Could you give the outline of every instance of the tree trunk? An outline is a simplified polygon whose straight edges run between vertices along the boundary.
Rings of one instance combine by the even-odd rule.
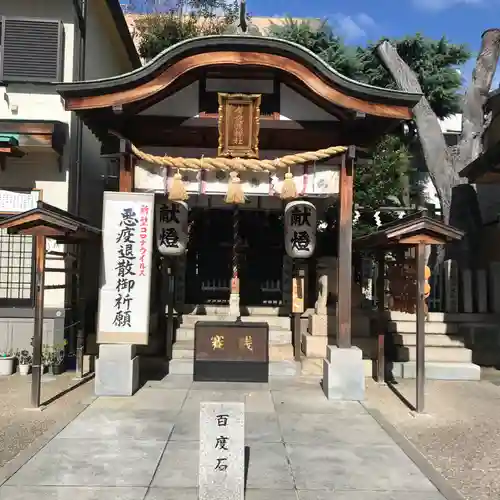
[[[448,256],[469,265],[475,261],[473,255],[477,255],[479,238],[478,233],[482,224],[475,189],[459,176],[459,172],[482,153],[482,136],[485,124],[484,108],[500,54],[500,29],[492,29],[483,33],[481,50],[478,56],[471,83],[465,97],[463,108],[463,124],[461,136],[458,146],[448,148],[438,119],[425,97],[412,109],[426,166],[439,197],[444,221],[464,231],[467,235],[460,244],[450,247]],[[401,89],[410,92],[422,93],[421,87],[415,74],[399,55],[395,47],[385,40],[378,47],[377,51],[383,62]]]

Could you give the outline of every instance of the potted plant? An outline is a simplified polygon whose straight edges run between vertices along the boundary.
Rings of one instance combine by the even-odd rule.
[[[5,349],[0,351],[0,376],[5,376],[12,375],[14,371],[14,365],[15,357],[11,349]]]
[[[21,375],[28,375],[29,373],[32,362],[32,357],[28,350],[20,350],[16,355],[17,358],[19,363],[19,371]]]
[[[65,370],[64,362],[65,358],[65,351],[66,341],[62,344],[56,344],[52,346],[44,345],[42,355],[44,365],[48,367],[50,372],[54,375],[58,375],[62,374]]]

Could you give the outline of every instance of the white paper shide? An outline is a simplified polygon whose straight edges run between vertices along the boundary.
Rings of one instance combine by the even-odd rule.
[[[311,257],[314,252],[316,244],[316,234],[317,216],[315,206],[310,202],[301,200],[297,200],[287,204],[285,208],[285,246],[286,252],[290,257],[295,258],[302,259]]]
[[[105,193],[104,200],[103,259],[102,282],[99,306],[99,335],[122,333],[135,335],[133,339],[124,336],[123,341],[128,343],[147,344],[149,328],[149,291],[151,278],[152,242],[154,195],[137,193]]]
[[[184,202],[172,202],[163,197],[156,205],[156,239],[158,251],[165,256],[173,257],[182,255],[186,252],[188,240],[188,205]]]

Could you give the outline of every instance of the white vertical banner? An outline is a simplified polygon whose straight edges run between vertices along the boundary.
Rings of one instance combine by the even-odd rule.
[[[99,295],[98,343],[119,343],[143,345],[148,344],[150,309],[150,287],[151,281],[154,207],[154,193],[104,192],[103,213],[101,283]]]

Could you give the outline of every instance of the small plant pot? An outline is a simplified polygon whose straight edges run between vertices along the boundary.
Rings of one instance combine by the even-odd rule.
[[[20,364],[19,367],[19,374],[25,376],[29,374],[31,366],[30,364]]]
[[[51,365],[51,373],[54,375],[59,375],[65,372],[65,368],[63,364],[60,364],[56,365]]]
[[[8,376],[13,374],[14,372],[14,363],[15,357],[13,356],[6,356],[4,357],[0,357],[0,376]]]

